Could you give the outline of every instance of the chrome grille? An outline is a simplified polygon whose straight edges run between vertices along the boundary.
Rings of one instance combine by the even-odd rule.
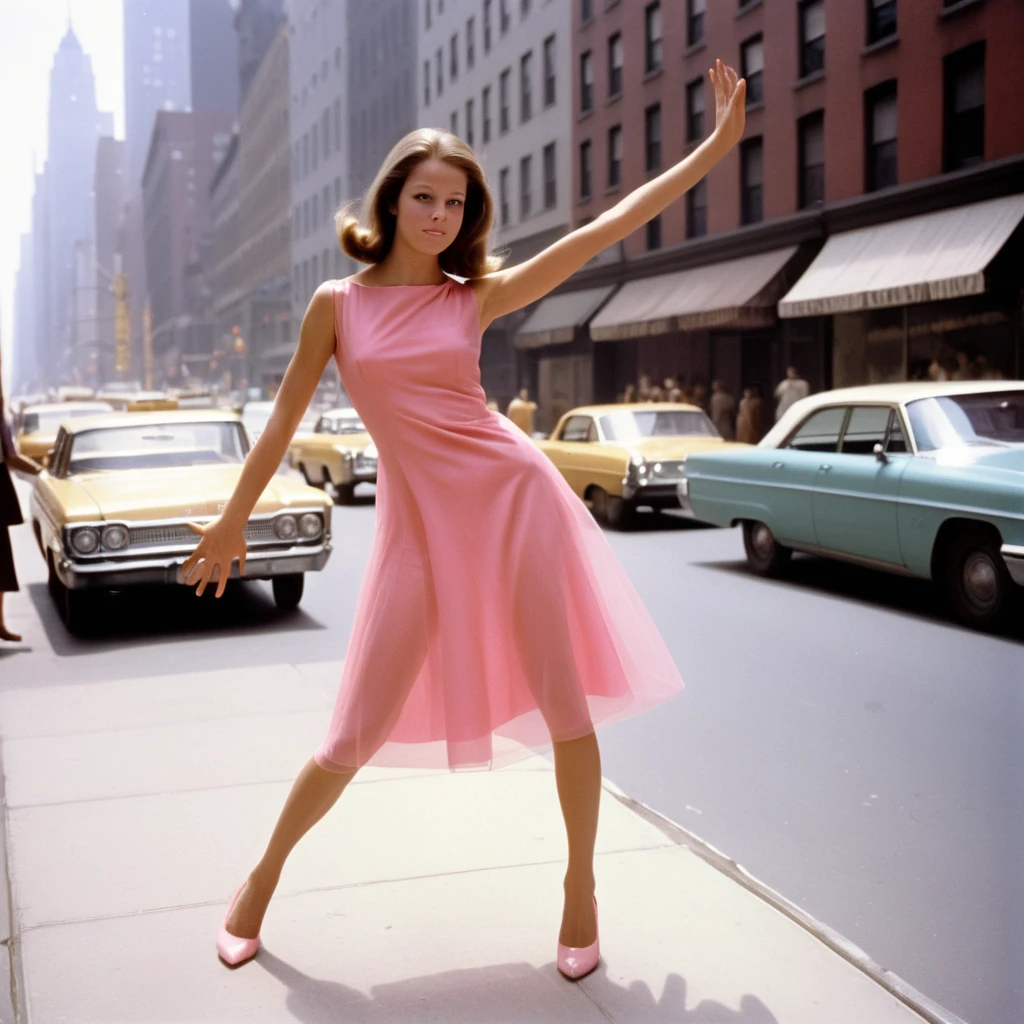
[[[143,526],[130,528],[130,547],[145,547],[191,545],[197,544],[197,535],[192,532],[186,524],[169,524],[157,526]],[[270,520],[258,520],[247,523],[244,533],[245,540],[250,543],[277,539]]]
[[[648,463],[649,471],[648,475],[650,479],[661,480],[677,480],[683,475],[684,460],[661,460]]]

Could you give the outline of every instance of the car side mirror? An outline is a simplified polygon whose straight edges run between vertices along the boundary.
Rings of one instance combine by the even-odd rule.
[[[55,449],[51,448],[42,456],[41,463],[44,468],[48,469],[51,467],[55,453]]]
[[[880,463],[885,464],[888,462],[888,458],[881,443],[876,443],[873,448],[873,453],[875,457]]]

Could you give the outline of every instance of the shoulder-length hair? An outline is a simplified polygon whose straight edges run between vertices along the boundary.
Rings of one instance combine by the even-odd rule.
[[[493,203],[484,172],[473,150],[454,134],[440,129],[424,128],[412,131],[401,139],[388,154],[362,201],[361,216],[357,218],[348,206],[335,213],[335,224],[341,247],[351,258],[366,263],[379,263],[388,255],[394,240],[397,219],[390,209],[397,206],[399,194],[412,169],[427,159],[437,158],[465,171],[468,181],[461,228],[455,239],[438,257],[440,268],[448,274],[473,280],[497,269],[502,265],[502,258],[488,251],[488,241],[493,221]]]

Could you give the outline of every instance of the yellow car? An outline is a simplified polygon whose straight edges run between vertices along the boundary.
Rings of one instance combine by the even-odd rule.
[[[88,591],[119,589],[142,584],[182,584],[181,566],[199,540],[187,524],[209,522],[222,511],[237,483],[249,445],[238,414],[209,410],[100,415],[62,423],[49,468],[36,478],[30,509],[32,528],[48,567],[49,589],[69,629],[75,633],[84,627]],[[271,579],[276,605],[283,610],[294,608],[301,601],[305,572],[323,569],[331,552],[331,501],[326,495],[297,481],[275,476],[259,499],[246,526],[247,555],[245,579]],[[238,563],[232,564],[231,576],[238,577]]]
[[[21,455],[43,462],[48,451],[54,446],[60,423],[65,420],[113,411],[113,407],[108,403],[101,401],[64,401],[27,406],[21,411],[20,426],[16,443]]]
[[[331,483],[339,503],[349,503],[353,498],[356,485],[363,482],[376,484],[378,456],[376,448],[355,410],[351,408],[337,408],[322,413],[316,423],[312,435],[296,436],[289,448],[289,460],[292,467],[299,469],[308,484],[321,488]]]
[[[693,405],[670,403],[641,403],[587,406],[574,409],[563,415],[549,439],[537,442],[576,493],[586,502],[597,517],[620,529],[629,525],[637,508],[679,508],[677,487],[686,457],[695,452],[741,446],[724,440],[704,411]]]

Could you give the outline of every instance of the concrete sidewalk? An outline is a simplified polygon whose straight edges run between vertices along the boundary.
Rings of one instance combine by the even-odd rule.
[[[232,972],[218,962],[213,943],[227,900],[261,850],[292,779],[323,735],[340,670],[336,664],[170,675],[34,690],[30,680],[0,696],[14,951],[20,1020],[34,1024],[350,1022],[552,1022],[682,1022],[692,1024],[907,1024],[925,1019],[862,970],[728,872],[715,868],[698,846],[607,788],[603,798],[597,865],[603,964],[581,983],[566,982],[554,968],[565,846],[551,765],[539,756],[498,772],[449,773],[369,769],[360,774],[335,810],[295,850],[265,923],[262,950],[254,962]]]

